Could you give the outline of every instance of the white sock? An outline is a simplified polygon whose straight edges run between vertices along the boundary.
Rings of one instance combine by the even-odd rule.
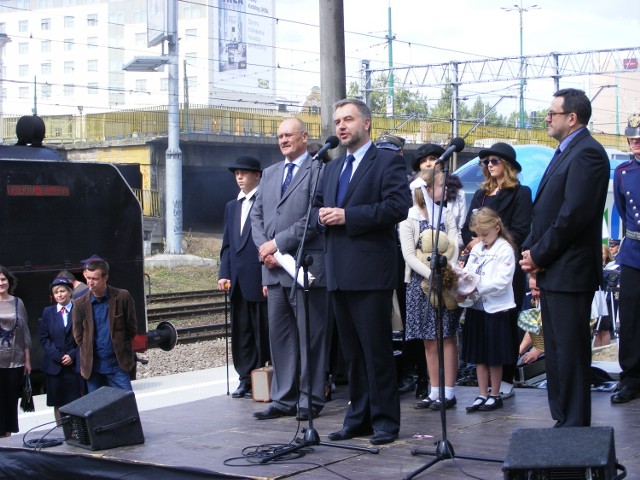
[[[472,404],[474,406],[482,404],[483,402],[487,400],[487,398],[481,395],[479,395],[474,401]]]
[[[455,387],[446,387],[445,385],[445,397],[448,401],[449,400],[455,397]]]
[[[439,386],[436,386],[432,385],[431,388],[430,392],[429,397],[431,400],[435,400],[439,398]]]

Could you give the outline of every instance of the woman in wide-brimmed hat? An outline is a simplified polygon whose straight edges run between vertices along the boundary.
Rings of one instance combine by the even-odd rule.
[[[532,213],[532,194],[529,187],[521,184],[517,175],[522,169],[521,165],[517,162],[515,150],[511,145],[500,142],[480,151],[479,156],[480,160],[479,165],[482,170],[485,180],[475,193],[470,205],[462,231],[462,238],[466,245],[465,251],[469,251],[479,241],[469,228],[470,219],[473,212],[482,207],[488,207],[497,212],[503,224],[512,235],[518,251],[529,233]],[[514,299],[519,312],[524,300],[526,277],[517,262],[513,281]],[[513,391],[513,380],[515,369],[516,357],[512,365],[504,365],[501,392],[507,399]],[[517,316],[514,316],[512,323],[512,332],[517,345],[518,337]]]

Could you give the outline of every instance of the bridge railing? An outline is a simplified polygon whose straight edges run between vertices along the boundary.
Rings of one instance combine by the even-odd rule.
[[[167,107],[159,106],[142,110],[133,110],[81,115],[44,116],[46,131],[45,144],[57,144],[95,143],[131,139],[150,139],[167,136],[168,116]],[[180,132],[185,133],[199,133],[215,135],[245,136],[275,138],[280,121],[290,116],[297,116],[305,121],[311,138],[320,138],[321,132],[320,113],[316,110],[306,109],[296,112],[260,109],[228,108],[190,105],[188,109],[180,108]],[[409,143],[419,144],[429,142],[446,143],[451,137],[452,127],[451,122],[427,118],[418,118],[407,121],[403,118],[391,118],[379,116],[374,118],[372,134],[374,139],[383,132],[393,132],[406,138]],[[555,147],[557,142],[548,136],[545,128],[535,129],[525,129],[488,125],[476,126],[475,122],[459,121],[460,136],[469,135],[465,140],[468,145],[483,146],[500,141],[516,144],[540,144]],[[628,151],[626,137],[610,134],[595,134],[596,139],[606,146]],[[16,143],[15,126],[19,117],[4,117],[3,127],[5,143]]]

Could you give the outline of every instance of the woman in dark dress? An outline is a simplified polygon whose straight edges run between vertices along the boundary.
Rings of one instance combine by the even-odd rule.
[[[73,286],[67,278],[57,277],[49,287],[56,304],[46,307],[43,311],[40,323],[40,341],[44,350],[42,369],[46,375],[45,380],[48,406],[53,406],[56,420],[60,423],[60,407],[79,398],[81,393],[81,383],[77,361],[77,346],[74,339],[71,318]]]
[[[522,169],[516,158],[516,153],[511,145],[504,143],[496,143],[489,148],[481,150],[479,154],[480,160],[479,165],[482,169],[485,180],[475,193],[469,207],[464,225],[461,232],[462,239],[466,246],[465,251],[469,252],[478,241],[469,227],[471,217],[474,211],[482,207],[488,207],[498,213],[504,226],[508,229],[512,236],[518,253],[523,242],[529,234],[532,214],[532,193],[530,188],[520,183],[517,176]],[[526,276],[516,261],[516,268],[512,283],[516,308],[514,312],[520,311],[525,295],[525,286]],[[513,393],[513,380],[515,372],[517,357],[511,365],[504,365],[501,387],[502,398],[509,398]],[[512,340],[517,346],[520,342],[516,314],[514,314],[512,325]]]
[[[22,301],[13,295],[17,284],[17,280],[6,267],[0,265],[0,438],[8,437],[13,433],[18,432],[18,403],[19,393],[25,375],[31,372],[30,352],[31,341],[26,310]]]

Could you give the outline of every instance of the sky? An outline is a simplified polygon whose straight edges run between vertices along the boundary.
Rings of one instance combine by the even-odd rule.
[[[523,6],[523,55],[548,54],[637,47],[640,28],[640,2],[629,0],[535,0],[531,1],[509,0],[344,0],[346,65],[347,83],[359,80],[361,60],[369,59],[372,69],[388,67],[387,35],[389,5],[392,17],[394,66],[439,64],[454,60],[459,61],[520,56],[520,15],[514,4]],[[278,19],[276,29],[277,61],[281,68],[277,81],[279,97],[299,100],[308,94],[312,85],[319,85],[319,70],[318,9],[325,1],[276,0],[275,15]],[[518,95],[518,81],[508,84],[469,85],[461,87],[461,96],[469,98],[470,105],[479,93],[484,103],[494,104],[501,96]],[[547,108],[554,88],[551,80],[529,82],[526,93],[527,109]],[[589,88],[586,76],[561,82],[561,87]],[[499,109],[503,113],[518,110],[516,98],[503,101]],[[438,94],[422,88],[422,93],[435,102]]]

